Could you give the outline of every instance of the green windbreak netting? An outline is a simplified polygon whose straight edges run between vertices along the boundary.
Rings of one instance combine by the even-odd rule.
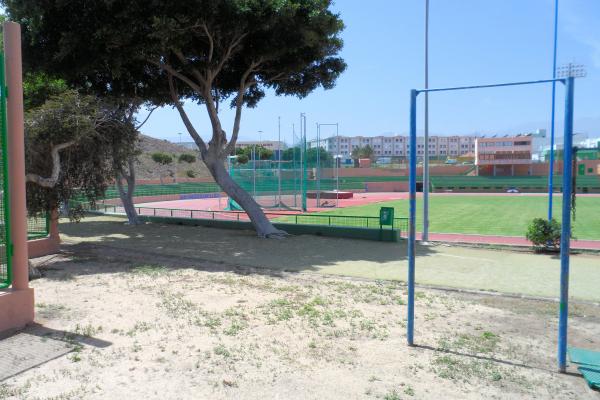
[[[4,55],[0,53],[0,193],[1,191],[0,200],[0,287],[6,287],[11,284],[12,276],[9,256],[8,251],[9,226],[8,221],[8,208],[7,159],[7,154],[6,140],[7,136],[6,115],[6,91],[4,75]]]
[[[45,237],[49,235],[49,225],[50,219],[48,214],[41,215],[43,216],[28,217],[27,224],[27,229],[28,239],[37,239]]]
[[[304,170],[298,159],[297,163],[293,161],[251,160],[244,164],[231,163],[230,168],[230,174],[236,183],[253,196],[260,206],[267,209],[296,210],[301,209],[303,196],[302,187],[302,182]],[[229,208],[234,209],[239,209],[239,206],[232,200],[230,200]]]

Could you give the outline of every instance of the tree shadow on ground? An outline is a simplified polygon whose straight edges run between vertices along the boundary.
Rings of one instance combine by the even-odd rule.
[[[309,235],[291,236],[283,240],[269,240],[258,238],[253,231],[246,231],[153,223],[136,226],[124,225],[122,219],[86,218],[81,223],[67,222],[60,225],[63,241],[62,249],[81,260],[87,257],[116,262],[114,266],[105,265],[107,272],[123,268],[116,265],[118,261],[152,264],[161,264],[174,268],[187,268],[192,267],[215,270],[242,270],[247,267],[283,272],[318,271],[336,273],[339,265],[360,271],[375,265],[394,272],[398,279],[403,279],[407,263],[407,245],[405,240],[396,243],[325,237]],[[417,252],[419,257],[427,256],[436,252],[435,246],[418,246]],[[97,267],[87,272],[83,264],[79,271],[71,271],[76,274],[89,273],[98,273]],[[58,267],[55,263],[52,268]]]

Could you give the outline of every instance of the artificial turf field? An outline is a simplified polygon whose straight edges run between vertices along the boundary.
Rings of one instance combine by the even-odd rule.
[[[490,235],[517,236],[524,236],[530,221],[535,217],[547,218],[547,196],[525,195],[484,195],[458,195],[432,194],[430,198],[430,232],[437,233],[460,233]],[[573,224],[573,234],[578,239],[593,239],[600,240],[600,197],[578,196],[576,200],[576,218]],[[408,200],[396,200],[394,201],[373,203],[366,205],[331,210],[323,213],[335,215],[378,216],[380,207],[395,207],[395,217],[408,217]],[[553,217],[560,221],[562,201],[560,195],[554,195]],[[422,198],[417,198],[417,230],[422,230]]]

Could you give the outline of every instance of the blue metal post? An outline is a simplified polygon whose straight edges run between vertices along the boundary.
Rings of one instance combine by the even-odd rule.
[[[572,173],[573,118],[574,78],[569,76],[566,80],[566,92],[564,126],[563,164],[562,201],[562,226],[560,252],[561,263],[560,286],[559,324],[558,345],[558,364],[560,372],[565,372],[566,368],[566,363],[568,320],[569,263],[570,259],[571,209]]]
[[[551,128],[551,134],[549,170],[548,185],[548,220],[551,220],[553,215],[553,188],[554,166],[554,157],[555,135],[555,102],[556,82],[552,81]],[[553,69],[552,76],[554,80],[556,77],[557,41],[558,8],[558,0],[555,0],[554,30],[553,62]]]
[[[417,100],[418,90],[411,90],[410,127],[410,133],[409,142],[410,146],[409,153],[409,221],[408,244],[408,299],[407,322],[407,342],[411,347],[414,343],[414,305],[415,283],[415,265],[416,243],[416,196],[417,154],[416,150],[417,144],[416,133],[416,126],[417,122],[416,117]]]

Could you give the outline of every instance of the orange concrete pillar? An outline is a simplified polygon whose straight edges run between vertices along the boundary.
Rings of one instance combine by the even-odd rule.
[[[13,289],[28,289],[27,220],[25,182],[24,137],[23,93],[22,86],[21,41],[20,24],[7,21],[4,25],[4,42],[6,61],[6,75],[8,92],[7,103],[9,172],[10,213],[11,235],[13,250],[12,264],[13,268]]]
[[[21,50],[21,33],[19,24],[7,21],[3,26],[7,95],[7,116],[8,138],[7,142],[8,158],[9,201],[11,234],[10,240],[13,249],[12,256],[13,279],[12,288],[7,291],[0,291],[0,331],[10,329],[20,328],[33,321],[34,317],[34,298],[33,289],[29,288],[28,277],[27,218],[25,188],[24,132]]]

